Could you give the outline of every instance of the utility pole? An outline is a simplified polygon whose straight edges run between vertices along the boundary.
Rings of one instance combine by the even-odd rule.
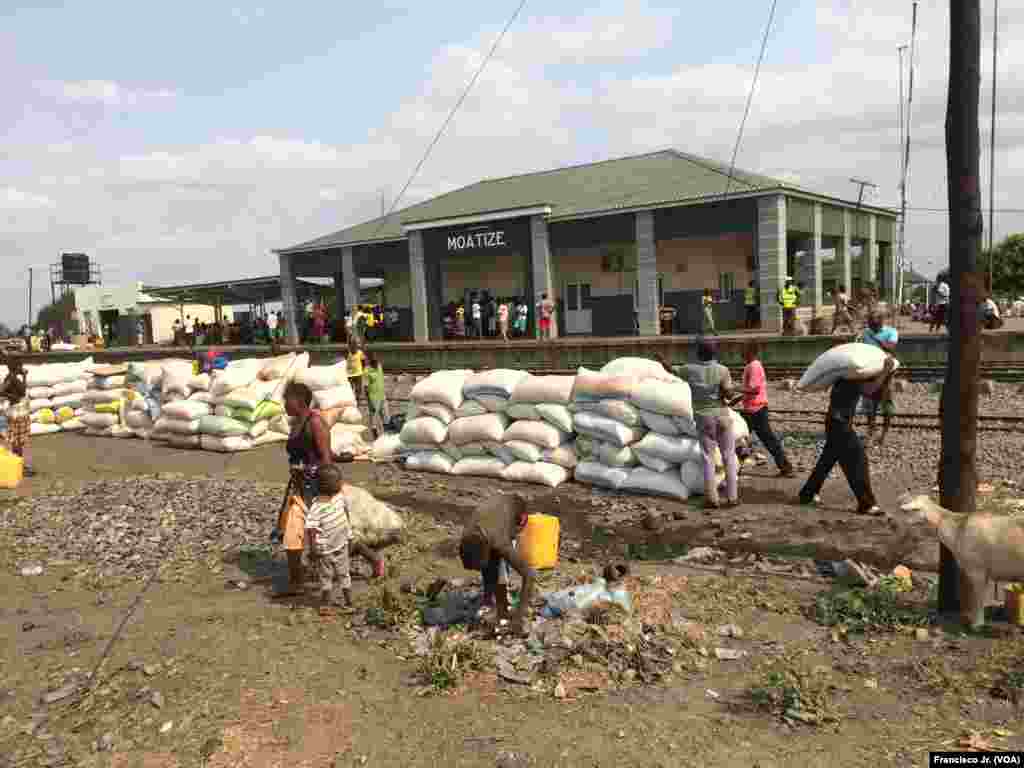
[[[990,157],[988,240],[988,271],[990,284],[993,278],[994,258],[994,199],[996,115],[998,40],[999,0],[994,0],[993,23],[992,77],[991,92]]]
[[[898,132],[899,142],[899,162],[901,205],[901,212],[899,220],[898,245],[898,281],[896,289],[898,306],[902,304],[904,275],[906,214],[906,171],[904,161],[904,135],[906,124],[904,114],[904,88],[903,84],[904,62],[904,51],[908,50],[907,44],[898,47],[899,63],[899,105],[898,112],[899,128]]]
[[[873,189],[878,189],[877,185],[869,181],[853,178],[849,178],[850,182],[859,185],[860,187],[858,195],[858,202],[857,207],[860,208],[863,200],[864,190],[865,187],[869,187]]]
[[[28,307],[28,326],[31,331],[32,325],[33,293],[33,269],[30,265],[28,269],[29,273],[29,284]]]
[[[980,154],[979,109],[981,43],[980,36],[980,0],[960,0],[950,4],[950,67],[946,125],[949,224],[950,302],[948,364],[941,405],[942,445],[939,478],[941,505],[952,511],[969,515],[976,511],[977,472],[976,459],[981,340],[979,330],[978,302],[983,298],[984,273],[978,271],[983,229],[979,175]],[[953,555],[945,546],[940,546],[939,611],[945,613],[959,610],[962,591],[960,571]]]

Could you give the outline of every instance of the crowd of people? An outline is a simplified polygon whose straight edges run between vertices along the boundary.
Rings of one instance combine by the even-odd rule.
[[[497,297],[485,292],[471,295],[469,301],[450,302],[442,311],[442,327],[444,339],[498,339],[505,340],[526,338],[529,332],[530,308],[524,297]],[[553,326],[556,321],[556,303],[544,292],[534,308],[540,339],[549,339],[553,337]]]

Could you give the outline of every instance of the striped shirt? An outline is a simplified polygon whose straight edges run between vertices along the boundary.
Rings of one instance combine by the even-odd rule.
[[[346,500],[342,492],[332,498],[318,497],[307,513],[305,527],[307,533],[314,534],[313,549],[317,555],[330,555],[345,547],[350,537],[350,523]]]

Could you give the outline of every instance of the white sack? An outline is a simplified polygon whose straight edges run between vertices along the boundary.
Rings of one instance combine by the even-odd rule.
[[[118,389],[110,390],[95,390],[91,389],[82,394],[81,399],[83,403],[90,404],[96,404],[116,402],[125,399],[127,390]]]
[[[120,389],[126,387],[126,377],[122,375],[117,376],[105,377],[95,376],[92,382],[92,388],[104,390]]]
[[[119,417],[114,414],[110,414],[86,412],[79,418],[87,427],[95,429],[105,429],[119,423]]]
[[[434,451],[430,452],[421,452],[410,455],[406,462],[406,468],[410,470],[432,472],[442,474],[450,474],[454,465],[450,457],[439,451]]]
[[[297,356],[294,352],[289,354],[272,358],[262,367],[258,374],[258,378],[264,380],[274,380],[284,378],[289,369],[296,360]],[[308,367],[308,357],[308,353],[303,353],[307,361],[307,365],[301,368]],[[293,376],[295,372],[293,369]]]
[[[211,411],[209,404],[191,400],[182,400],[166,405],[162,410],[162,416],[172,420],[187,421],[192,421],[200,419],[201,417],[210,415]]]
[[[643,493],[685,500],[690,496],[687,486],[681,481],[679,473],[674,471],[655,472],[645,467],[641,467],[631,471],[628,478],[620,485],[620,490],[638,493]]]
[[[451,471],[452,475],[467,476],[475,476],[501,478],[507,465],[498,458],[468,457],[460,460],[454,464]]]
[[[676,464],[648,454],[636,454],[639,461],[643,466],[655,472],[662,473],[677,468]]]
[[[84,393],[89,387],[88,383],[83,379],[79,379],[73,382],[57,384],[52,390],[52,396],[57,397],[61,397],[71,395]],[[28,397],[33,397],[31,390]]]
[[[62,431],[80,431],[86,429],[86,425],[82,422],[80,418],[75,418],[65,422],[60,425]]]
[[[472,374],[466,377],[463,387],[463,398],[475,398],[482,395],[496,396],[506,399],[510,398],[517,385],[530,374],[524,371],[505,369],[495,369]]]
[[[222,399],[223,404],[233,408],[240,408],[255,409],[260,403],[280,397],[283,393],[283,387],[278,391],[277,382],[269,381],[253,381],[250,385],[226,394]],[[323,393],[319,392],[314,394],[314,402],[319,403],[317,397]],[[322,408],[331,407],[321,405]]]
[[[541,448],[532,443],[516,440],[504,442],[506,448],[518,461],[535,462],[540,461],[543,452]]]
[[[388,433],[381,436],[375,440],[371,448],[371,455],[373,459],[377,461],[396,458],[402,451],[403,447],[400,436],[395,433]]]
[[[600,369],[600,373],[610,376],[629,376],[639,379],[654,379],[666,381],[677,380],[675,376],[669,372],[657,361],[645,358],[623,357],[613,360]]]
[[[624,447],[639,440],[644,434],[644,429],[630,427],[610,419],[587,412],[581,412],[574,415],[574,423],[575,431],[602,441],[611,442],[620,447]]]
[[[514,403],[526,403],[530,404],[543,403],[567,404],[571,401],[575,378],[574,376],[535,376],[531,375],[522,379],[516,386],[512,393],[510,400]]]
[[[449,439],[456,445],[494,441],[503,441],[510,420],[503,414],[490,413],[486,415],[469,417],[453,421],[448,429]]]
[[[188,389],[194,392],[208,392],[211,386],[211,376],[207,373],[203,373],[191,377],[188,381]]]
[[[256,380],[258,372],[251,366],[232,367],[215,372],[211,378],[210,393],[216,397],[223,397],[234,391],[248,386]],[[164,384],[166,384],[166,372]]]
[[[440,449],[454,461],[457,462],[463,458],[463,455],[459,447],[449,440],[447,440],[441,444]]]
[[[29,401],[29,407],[30,413],[35,413],[41,410],[46,409],[54,410],[55,406],[54,401],[47,399],[37,399]]]
[[[51,400],[56,394],[56,387],[34,387],[28,389],[26,393],[27,397],[31,400]]]
[[[486,456],[491,455],[484,443],[469,443],[457,447],[462,457],[471,456]]]
[[[530,483],[555,488],[565,482],[570,476],[569,470],[561,466],[545,462],[515,462],[507,466],[502,475],[504,479],[515,482]]]
[[[546,403],[536,405],[535,409],[542,419],[550,424],[563,431],[569,433],[573,431],[573,416],[565,405],[557,404]]]
[[[442,403],[452,410],[457,410],[463,401],[463,386],[471,372],[466,370],[451,370],[449,371],[437,371],[415,385],[410,394],[410,398],[417,403]]]
[[[574,471],[574,477],[578,482],[616,490],[625,482],[629,475],[627,470],[609,467],[599,463],[590,461],[579,462]]]
[[[289,420],[287,414],[280,414],[269,421],[268,426],[270,431],[278,433],[286,436],[290,434],[291,429]]]
[[[203,403],[212,406],[216,398],[208,391],[196,391],[189,396],[188,400]]]
[[[646,410],[639,410],[644,425],[651,431],[670,436],[677,436],[683,433],[676,419]]]
[[[511,419],[516,420],[525,420],[538,421],[542,420],[534,404],[520,403],[510,403],[505,410],[505,414]]]
[[[267,431],[267,432],[252,440],[252,446],[255,448],[274,443],[282,442],[288,439],[287,435],[285,435],[271,431]]]
[[[562,445],[554,449],[545,450],[541,455],[541,460],[545,462],[555,464],[570,469],[574,469],[578,462],[577,453],[573,443],[569,442]]]
[[[694,438],[684,436],[674,437],[653,432],[649,432],[637,443],[632,447],[638,457],[649,456],[674,464],[681,464],[688,461],[700,460],[702,456],[700,443]]]
[[[651,379],[646,379],[638,383],[634,388],[629,401],[640,409],[668,416],[681,417],[692,417],[693,413],[691,388],[687,382],[672,383]]]
[[[643,421],[639,410],[625,400],[605,400],[592,402],[584,401],[572,403],[568,408],[572,413],[589,412],[618,421],[629,426],[643,426]]]
[[[268,422],[265,420],[254,423],[248,430],[247,435],[250,439],[254,439],[263,435],[269,431]]]
[[[36,436],[56,433],[61,431],[62,427],[56,423],[52,424],[32,423],[30,426],[30,433],[32,436]]]
[[[860,342],[853,342],[836,346],[819,356],[806,370],[797,384],[797,388],[804,391],[825,390],[841,379],[854,380],[864,380],[874,378],[882,373],[887,355],[885,351],[878,347]]]
[[[485,445],[489,454],[494,456],[506,464],[510,464],[516,461],[515,455],[501,442],[488,442]]]
[[[369,452],[370,448],[363,439],[360,433],[344,429],[344,425],[337,425],[330,431],[330,442],[332,454],[336,456],[347,454],[354,456],[362,456]]]
[[[508,399],[500,396],[488,395],[478,395],[473,399],[478,403],[484,407],[487,412],[492,413],[500,413],[504,412],[508,405]]]
[[[351,537],[352,541],[372,547],[381,545],[394,534],[404,529],[405,523],[400,514],[391,506],[377,499],[366,490],[346,483],[342,489],[347,503]]]
[[[119,425],[110,426],[110,436],[115,438],[128,439],[133,439],[137,437],[136,430],[131,429],[131,428]]]
[[[147,413],[138,411],[129,411],[125,417],[126,424],[130,428],[138,430],[152,430],[154,426],[154,422]]]
[[[412,444],[422,444],[439,445],[445,441],[448,431],[446,426],[436,418],[424,416],[406,422],[403,426],[401,437],[403,443]]]
[[[363,416],[359,409],[354,406],[345,407],[340,419],[342,423],[350,425],[358,425],[363,423]]]
[[[156,422],[154,426],[155,431],[171,433],[178,435],[191,435],[198,434],[200,430],[200,419],[190,420],[178,420],[166,416],[162,416]]]
[[[630,400],[633,391],[639,382],[635,377],[627,376],[609,376],[604,374],[590,372],[581,368],[577,375],[573,391],[573,401],[596,401],[610,399],[623,399]]]
[[[91,437],[111,437],[111,428],[109,427],[100,428],[86,427],[83,431],[83,435]]]
[[[247,436],[228,436],[224,437],[209,435],[202,435],[200,438],[200,445],[203,450],[227,453],[245,451],[252,449],[252,442]]]
[[[348,407],[356,404],[356,399],[354,391],[346,379],[343,383],[330,388],[325,388],[314,391],[314,400],[318,408],[325,410]]]
[[[601,463],[611,467],[630,468],[635,467],[639,462],[634,452],[630,446],[622,447],[622,448],[610,443],[600,443],[595,452],[595,458]]]
[[[347,365],[346,361],[341,361],[331,366],[313,366],[297,371],[292,380],[306,385],[314,392],[336,388],[340,386],[349,384]]]
[[[446,425],[450,425],[455,419],[455,415],[451,409],[445,405],[440,403],[413,403],[415,409],[413,418],[421,416],[431,416],[437,419]],[[481,407],[484,412],[487,412]]]
[[[462,418],[472,416],[483,415],[489,412],[483,405],[473,400],[465,400],[454,413],[454,418]]]
[[[503,442],[518,440],[532,443],[542,448],[553,449],[570,439],[571,433],[561,430],[546,422],[518,421],[512,423],[505,431],[502,438]]]

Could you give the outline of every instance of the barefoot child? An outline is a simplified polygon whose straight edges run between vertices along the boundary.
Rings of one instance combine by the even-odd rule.
[[[326,613],[333,607],[351,608],[352,604],[349,553],[350,525],[346,500],[342,490],[342,475],[339,466],[331,464],[320,468],[320,494],[315,500],[306,516],[305,529],[309,538],[311,552],[316,562],[320,580],[321,612]],[[336,595],[336,588],[341,590],[343,602],[339,604]]]
[[[465,569],[481,571],[484,588],[484,604],[495,604],[498,621],[508,617],[508,566],[514,569],[522,579],[522,589],[518,606],[510,628],[513,633],[524,634],[526,613],[531,603],[535,576],[533,571],[517,553],[515,543],[527,520],[526,502],[520,496],[500,496],[495,499],[484,503],[476,512],[464,531],[460,543],[460,555]]]

